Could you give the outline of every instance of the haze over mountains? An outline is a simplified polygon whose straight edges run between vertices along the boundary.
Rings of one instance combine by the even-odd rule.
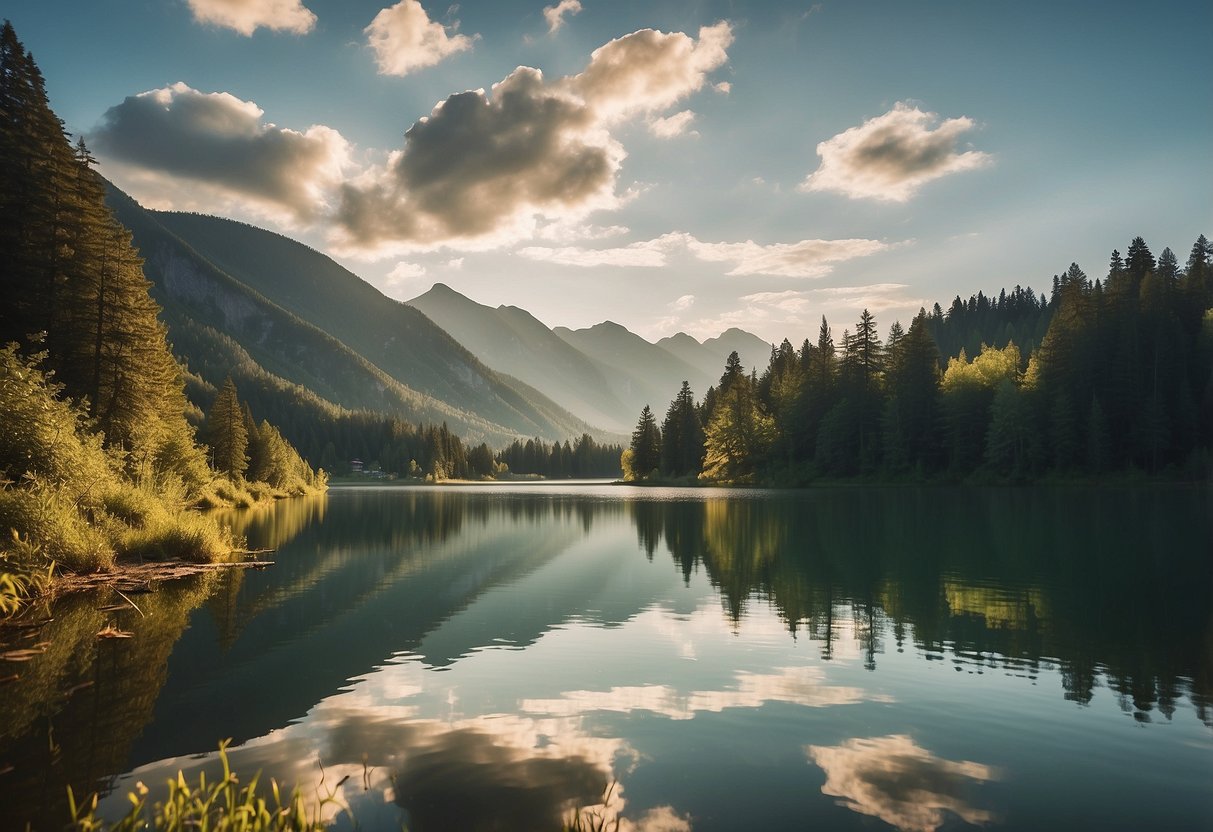
[[[681,332],[654,344],[610,320],[579,331],[560,326],[550,329],[525,310],[505,305],[494,308],[479,303],[440,283],[408,302],[453,336],[485,364],[524,381],[585,420],[611,431],[626,433],[632,429],[641,408],[646,404],[661,413],[685,379],[698,396],[718,380],[729,352],[737,349],[745,367],[765,367],[772,346],[754,335],[736,329],[702,343]]]
[[[750,334],[735,329],[702,344],[682,333],[653,344],[609,321],[584,330],[550,329],[522,308],[483,306],[441,284],[406,304],[393,300],[325,255],[281,235],[235,221],[209,216],[147,210],[114,187],[107,200],[121,222],[131,229],[175,351],[194,375],[191,392],[200,406],[229,373],[260,416],[289,423],[303,411],[311,418],[342,409],[388,414],[411,422],[446,423],[460,436],[501,446],[517,436],[562,440],[587,432],[604,439],[629,433],[645,403],[661,412],[685,379],[699,396],[718,378],[729,351],[737,348],[746,366],[765,366],[771,346]]]

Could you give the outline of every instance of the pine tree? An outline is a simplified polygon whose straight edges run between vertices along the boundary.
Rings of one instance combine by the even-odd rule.
[[[740,380],[731,385],[718,402],[711,421],[705,430],[705,454],[701,478],[708,481],[742,483],[754,482],[773,438],[774,425],[770,417],[760,412],[756,405],[753,382],[743,374]]]
[[[688,381],[683,381],[680,391],[670,405],[661,428],[662,453],[661,471],[668,475],[678,477],[690,475],[695,476],[700,472],[703,457],[704,433]]]
[[[223,384],[207,417],[207,439],[210,445],[215,469],[234,480],[242,478],[248,466],[247,452],[249,437],[245,424],[244,415],[234,382],[229,375]]]
[[[885,431],[887,447],[892,451],[891,468],[933,464],[936,456],[939,388],[939,352],[930,334],[925,310],[920,310],[906,334],[896,339],[895,346],[889,350],[886,384],[889,395],[886,406]]]
[[[650,407],[646,404],[642,411],[636,428],[633,432],[630,448],[632,455],[632,466],[637,479],[644,479],[661,466],[661,436]]]

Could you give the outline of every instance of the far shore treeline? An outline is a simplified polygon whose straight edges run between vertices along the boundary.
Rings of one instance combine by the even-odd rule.
[[[869,310],[837,339],[824,316],[814,342],[806,338],[798,350],[787,340],[773,350],[766,370],[747,374],[734,352],[720,379],[698,402],[685,382],[661,420],[645,406],[623,460],[627,479],[788,484],[851,478],[1028,481],[1046,477],[1092,477],[1131,472],[1205,482],[1210,478],[1213,437],[1213,245],[1201,234],[1183,266],[1169,247],[1155,257],[1141,236],[1131,241],[1124,256],[1114,249],[1106,275],[1092,281],[1076,263],[1054,278],[1051,298],[1018,287],[992,300],[979,293],[966,303],[957,298],[947,312],[921,309],[906,330],[896,321],[883,342]]]

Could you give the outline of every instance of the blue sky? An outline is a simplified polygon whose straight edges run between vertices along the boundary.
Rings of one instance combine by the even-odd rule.
[[[1092,277],[1103,276],[1110,252],[1141,233],[1156,253],[1170,245],[1183,263],[1197,234],[1213,232],[1213,6],[1207,2],[1120,3],[826,2],[463,2],[283,0],[111,0],[101,3],[18,0],[2,10],[43,69],[52,105],[72,131],[86,134],[106,174],[146,204],[233,216],[286,233],[329,253],[393,297],[407,299],[440,280],[484,303],[522,305],[550,325],[584,326],[609,318],[653,339],[682,329],[702,339],[735,324],[771,340],[812,336],[822,313],[839,332],[869,306],[883,329],[938,300],[1020,284],[1046,291],[1054,275],[1076,260]]]

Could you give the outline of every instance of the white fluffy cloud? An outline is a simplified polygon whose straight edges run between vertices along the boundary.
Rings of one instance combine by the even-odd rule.
[[[656,137],[664,139],[673,138],[687,132],[690,125],[696,114],[690,110],[684,110],[671,116],[655,118],[649,122],[649,128]]]
[[[988,164],[991,158],[988,154],[974,150],[960,150],[960,137],[975,127],[974,121],[966,117],[947,119],[935,125],[939,117],[905,103],[899,103],[889,112],[866,121],[818,144],[816,150],[821,159],[820,165],[799,187],[805,191],[835,191],[852,198],[869,198],[886,201],[904,202],[911,198],[922,185],[949,174],[975,169]]]
[[[672,311],[680,312],[690,308],[695,303],[695,296],[690,294],[684,294],[668,305]]]
[[[406,131],[404,148],[392,152],[387,164],[343,186],[334,242],[342,253],[369,257],[448,245],[470,248],[489,248],[533,235],[542,222],[575,222],[593,210],[618,207],[627,197],[616,192],[618,173],[626,153],[610,127],[628,115],[653,114],[705,86],[709,71],[723,64],[732,35],[728,22],[702,28],[698,41],[685,34],[642,30],[614,40],[595,51],[583,73],[549,82],[538,69],[520,67],[490,89],[464,92],[450,96]],[[547,259],[558,261],[560,251],[548,250]],[[527,256],[543,257],[536,249]]]
[[[611,41],[593,52],[588,66],[582,73],[567,80],[565,86],[581,97],[601,120],[615,120],[640,112],[653,112],[663,110],[705,85],[707,75],[727,62],[727,50],[733,40],[732,27],[727,21],[700,28],[698,41],[683,32],[665,33],[650,29],[641,30]]]
[[[971,792],[975,785],[997,779],[992,767],[969,761],[953,761],[941,758],[920,747],[907,735],[890,735],[884,737],[851,739],[837,746],[806,746],[806,756],[825,771],[827,778],[822,793],[839,798],[839,804],[857,813],[877,818],[904,832],[935,832],[952,814],[971,825],[984,825],[996,820],[991,812],[973,806]]]
[[[549,33],[554,33],[564,25],[566,17],[574,16],[583,10],[580,0],[561,0],[556,5],[545,7],[542,12],[549,28]]]
[[[446,26],[431,20],[418,0],[402,0],[393,6],[382,9],[364,30],[370,47],[374,53],[379,73],[384,75],[403,76],[413,71],[435,65],[447,57],[471,48],[474,39],[448,30]],[[451,29],[458,27],[457,21]]]
[[[188,0],[188,5],[196,21],[232,29],[246,36],[251,36],[258,27],[301,34],[309,32],[315,26],[316,16],[298,0]]]
[[[215,210],[216,206],[239,207],[289,223],[315,221],[325,212],[330,194],[338,184],[349,161],[349,145],[337,131],[318,124],[301,132],[280,127],[264,120],[264,113],[256,104],[225,93],[203,93],[179,82],[171,86],[134,95],[106,111],[89,140],[109,171],[140,196],[167,207]]]

